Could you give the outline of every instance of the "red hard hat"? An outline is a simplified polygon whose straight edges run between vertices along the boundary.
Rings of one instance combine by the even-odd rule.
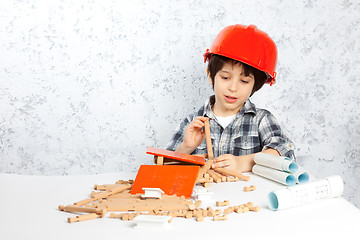
[[[267,83],[271,85],[275,83],[276,72],[275,71],[277,60],[277,48],[273,40],[264,32],[260,30],[254,25],[245,26],[245,25],[236,24],[236,25],[227,26],[217,35],[211,46],[204,55],[204,63],[211,58],[211,54],[217,54],[236,60],[243,62],[264,72],[268,75]]]

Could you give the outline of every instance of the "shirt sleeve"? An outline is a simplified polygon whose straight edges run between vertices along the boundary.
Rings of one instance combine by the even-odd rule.
[[[166,148],[167,150],[176,151],[176,150],[182,142],[183,140],[186,126],[192,121],[191,118],[191,116],[188,117],[183,119],[176,129],[172,137],[170,142],[167,144]]]
[[[275,118],[270,112],[266,111],[259,124],[259,132],[263,146],[263,150],[270,148],[277,150],[281,156],[285,156],[295,160],[294,151],[294,146],[293,142],[289,139],[283,131]]]

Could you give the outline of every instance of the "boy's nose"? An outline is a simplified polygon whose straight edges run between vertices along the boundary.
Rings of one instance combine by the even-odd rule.
[[[230,81],[229,85],[229,89],[230,91],[235,92],[237,89],[237,82],[235,81]]]

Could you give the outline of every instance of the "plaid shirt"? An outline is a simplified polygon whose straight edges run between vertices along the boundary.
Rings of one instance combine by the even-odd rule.
[[[183,140],[185,130],[186,126],[198,116],[210,117],[210,127],[214,158],[224,154],[231,154],[237,156],[252,154],[271,148],[276,149],[282,156],[286,156],[295,160],[293,143],[283,132],[273,115],[267,110],[257,108],[248,99],[233,121],[224,129],[218,122],[215,115],[211,109],[215,101],[215,97],[211,96],[201,108],[196,112],[184,119],[176,129],[171,141],[167,145],[166,149],[175,151]],[[203,141],[191,154],[207,154],[206,141]]]

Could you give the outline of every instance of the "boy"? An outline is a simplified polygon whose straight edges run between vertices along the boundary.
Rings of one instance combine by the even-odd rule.
[[[254,154],[261,151],[270,154],[293,158],[293,144],[285,135],[274,117],[269,111],[256,108],[254,104],[250,102],[249,98],[266,83],[275,84],[277,53],[276,45],[268,35],[252,25],[247,26],[241,25],[233,25],[225,28],[219,33],[211,46],[204,55],[205,61],[209,61],[207,71],[214,93],[198,111],[184,119],[177,129],[166,149],[191,154],[207,154],[204,129],[204,123],[209,117],[212,142],[215,158],[213,168],[222,167],[241,172],[251,171],[254,164]]]

